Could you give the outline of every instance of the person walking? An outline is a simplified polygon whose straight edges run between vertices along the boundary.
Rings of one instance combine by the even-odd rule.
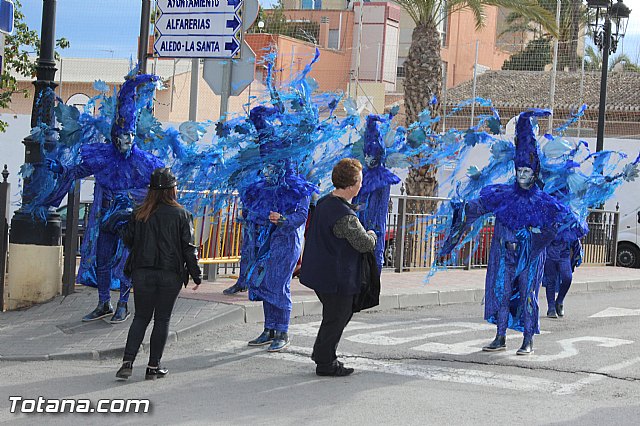
[[[124,271],[131,275],[135,296],[134,301],[135,313],[127,338],[122,365],[115,375],[120,379],[128,379],[132,374],[133,364],[150,321],[154,319],[153,329],[151,334],[149,360],[145,376],[146,380],[160,378],[167,376],[168,370],[161,367],[160,362],[167,339],[171,314],[176,300],[183,284],[187,285],[189,274],[195,283],[194,290],[201,284],[202,272],[198,264],[197,249],[193,243],[194,239],[192,217],[177,201],[176,178],[169,168],[158,168],[152,172],[148,194],[143,203],[135,211],[123,236],[123,241],[130,251]]]
[[[362,185],[362,166],[359,161],[347,158],[337,163],[332,172],[332,180],[335,190],[318,201],[308,232],[300,275],[300,282],[309,288],[313,289],[323,306],[322,322],[313,348],[312,357],[316,364],[316,374],[320,376],[347,376],[354,372],[353,368],[344,367],[343,363],[337,360],[336,350],[344,329],[352,317],[355,299],[361,289],[361,273],[362,253],[373,252],[376,246],[376,235],[373,230],[365,231],[355,212],[351,201],[358,193]]]

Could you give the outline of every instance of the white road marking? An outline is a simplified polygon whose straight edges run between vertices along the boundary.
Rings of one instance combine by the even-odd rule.
[[[400,329],[382,330],[364,334],[358,334],[351,336],[345,338],[353,342],[373,345],[392,346],[405,344],[412,341],[423,340],[434,337],[453,335],[475,331],[494,330],[495,326],[490,324],[482,323],[460,322],[451,322],[446,323],[422,325]],[[458,329],[424,333],[419,333],[413,336],[399,337],[391,337],[390,334],[397,333],[403,333],[427,330],[444,327],[453,328]]]
[[[373,324],[355,321],[351,321],[345,329],[345,333],[353,331],[374,329],[393,326],[403,326],[413,324],[418,324],[426,322],[441,321],[437,318],[423,318],[418,320],[389,322],[378,324]],[[289,330],[290,333],[302,336],[314,337],[316,336],[321,323],[321,321],[308,322],[310,323],[290,325]]]
[[[630,367],[640,362],[640,357],[636,358],[630,359],[622,362],[601,368],[597,370],[597,374],[589,374],[588,377],[581,379],[573,383],[563,385],[562,388],[553,391],[554,394],[565,395],[576,393],[586,387],[602,380],[607,377],[603,374],[607,374]]]
[[[566,395],[574,392],[565,384],[546,379],[527,376],[508,374],[472,369],[466,369],[420,364],[406,364],[400,361],[390,361],[362,358],[353,354],[341,353],[346,359],[345,364],[361,372],[371,372],[398,375],[408,377],[415,377],[427,380],[464,384],[468,384],[519,391],[536,392],[563,391]],[[287,349],[296,353],[286,351],[271,353],[263,351],[255,355],[261,357],[305,364],[313,368],[313,363],[310,358],[310,348],[291,346]],[[209,350],[217,352],[236,352],[225,358],[231,358],[235,356],[249,352],[255,352],[255,350],[245,350],[246,342],[233,341]]]
[[[598,342],[597,346],[611,348],[634,343],[633,341],[614,338],[591,336],[583,336],[574,338],[558,340],[558,342],[563,349],[560,353],[552,355],[536,355],[528,357],[522,357],[524,361],[539,362],[545,362],[568,358],[577,355],[579,351],[574,345],[575,343],[582,342]]]
[[[640,316],[640,309],[630,309],[624,308],[610,307],[589,317],[590,318],[614,317],[629,316]]]

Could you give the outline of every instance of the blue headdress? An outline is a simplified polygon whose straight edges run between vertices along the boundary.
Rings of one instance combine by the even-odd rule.
[[[111,130],[111,134],[112,142],[115,142],[118,136],[129,133],[135,133],[137,118],[137,110],[142,106],[136,97],[148,97],[147,101],[143,103],[150,104],[152,100],[153,90],[144,90],[137,94],[136,90],[141,84],[154,83],[159,80],[159,76],[148,74],[141,74],[128,79],[124,83],[118,93],[116,111]]]
[[[528,167],[532,169],[536,175],[540,172],[540,159],[539,159],[537,142],[531,118],[551,115],[551,111],[546,109],[532,109],[520,114],[517,120],[516,127],[515,146],[516,146],[514,162],[516,168],[523,167]]]

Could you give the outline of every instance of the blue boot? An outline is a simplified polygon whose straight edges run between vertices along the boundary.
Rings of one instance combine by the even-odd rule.
[[[267,350],[269,352],[277,352],[283,349],[289,345],[289,340],[287,332],[282,332],[276,331],[273,340],[271,344]]]
[[[275,330],[265,328],[263,332],[256,338],[248,342],[248,346],[262,346],[270,343],[273,341],[275,333],[276,333]]]
[[[124,322],[130,315],[129,311],[128,310],[127,302],[118,302],[116,310],[114,314],[110,320],[110,323],[114,324]]]
[[[109,300],[103,302],[99,302],[96,308],[91,312],[83,317],[82,320],[84,322],[94,321],[108,316],[113,314],[114,312]]]

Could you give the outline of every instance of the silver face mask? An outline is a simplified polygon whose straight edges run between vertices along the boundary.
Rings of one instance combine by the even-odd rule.
[[[134,137],[133,133],[125,133],[120,135],[116,139],[115,144],[120,153],[128,157],[131,151],[133,144]]]
[[[534,172],[532,168],[526,167],[518,167],[516,170],[516,179],[518,184],[521,188],[526,190],[531,188],[533,186],[536,177]]]

